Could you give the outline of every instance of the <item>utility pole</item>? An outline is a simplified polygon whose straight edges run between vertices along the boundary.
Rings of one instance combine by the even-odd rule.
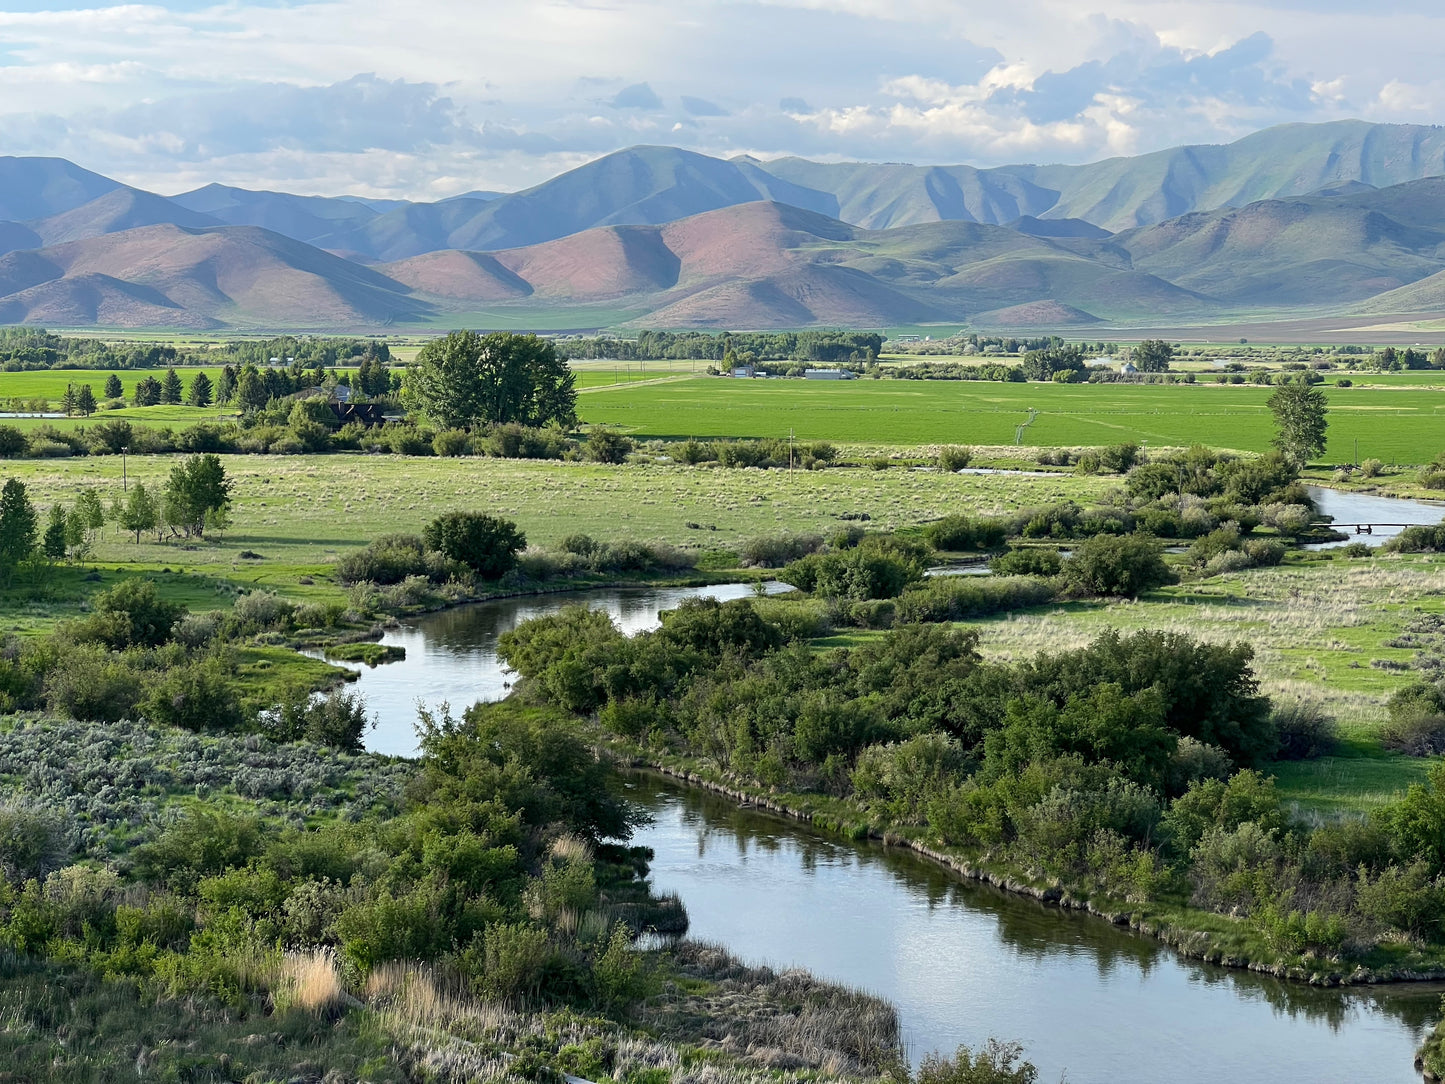
[[[126,455],[128,451],[128,446],[122,446],[121,450],[123,469],[123,492],[128,491],[128,485],[126,461]]]
[[[789,443],[789,476],[791,481],[793,473],[793,461],[794,459],[793,452],[794,430],[790,426]]]

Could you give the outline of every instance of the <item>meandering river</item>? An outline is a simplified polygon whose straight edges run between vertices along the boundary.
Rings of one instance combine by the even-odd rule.
[[[912,853],[828,839],[807,828],[650,775],[633,779],[632,794],[655,818],[638,839],[654,849],[653,878],[658,890],[678,892],[689,909],[694,937],[719,941],[745,960],[808,968],[823,977],[872,990],[897,1005],[911,1057],[995,1038],[1022,1041],[1046,1084],[1066,1073],[1071,1084],[1252,1084],[1258,1082],[1409,1084],[1420,1079],[1411,1067],[1414,1051],[1437,1016],[1442,988],[1417,986],[1322,990],[1184,960],[1165,947],[1092,918],[958,880]],[[699,588],[602,590],[480,603],[406,621],[382,640],[406,648],[406,661],[362,670],[357,686],[380,721],[367,744],[378,752],[412,756],[417,703],[465,705],[505,696],[510,686],[496,654],[497,636],[524,620],[579,603],[606,610],[629,634],[658,625],[658,613],[690,597],[737,598],[752,592],[746,584]],[[1323,510],[1341,522],[1438,522],[1441,506],[1317,491]],[[1361,540],[1378,545],[1389,536],[1378,532]]]

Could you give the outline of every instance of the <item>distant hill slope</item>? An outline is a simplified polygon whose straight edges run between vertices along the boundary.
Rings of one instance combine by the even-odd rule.
[[[441,250],[490,251],[526,247],[609,225],[661,225],[710,211],[759,201],[784,203],[874,231],[948,220],[1008,225],[1036,235],[1086,237],[1152,225],[1187,214],[1239,207],[1262,200],[1355,195],[1445,173],[1445,128],[1342,121],[1273,127],[1228,144],[1188,146],[1083,165],[933,166],[868,163],[822,163],[794,157],[765,161],[746,156],[725,160],[671,147],[637,146],[614,152],[518,193],[476,192],[430,204],[347,197],[315,197],[211,185],[170,198],[171,205],[224,225],[255,225],[362,261],[389,262]],[[66,213],[124,186],[59,159],[0,159],[0,221],[27,223]],[[180,225],[197,224],[174,211],[171,220]]]
[[[408,251],[423,234],[449,246],[477,232],[510,236],[507,216],[478,219],[478,214],[507,201],[468,197],[383,210],[344,200],[289,204],[266,194],[211,190],[205,204],[229,215],[292,213],[291,226],[321,233],[313,245],[258,226],[215,225],[211,214],[122,186],[51,216],[1,225],[0,322],[193,327],[357,328],[456,320],[485,324],[491,312],[513,327],[533,314],[552,325],[571,312],[627,312],[632,323],[651,326],[892,326],[945,320],[1001,328],[1200,321],[1249,313],[1445,313],[1445,177],[1429,177],[1380,188],[1366,181],[1313,188],[1315,193],[1189,213],[1114,233],[1076,218],[1017,217],[1007,226],[954,219],[871,229],[776,198],[732,203],[659,224],[611,223],[522,246]],[[746,161],[717,173],[701,155],[682,162],[668,153],[652,176],[652,210],[730,199],[747,186],[766,187]],[[574,224],[604,207],[600,195],[590,209],[573,208]],[[379,263],[365,249],[406,255]]]
[[[45,218],[73,209],[122,186],[119,182],[91,172],[63,159],[41,158],[0,157],[0,220],[20,222]]]
[[[273,327],[331,327],[377,325],[423,320],[432,312],[432,305],[417,298],[403,285],[369,269],[272,232],[253,227],[186,228],[172,225],[153,225],[0,257],[0,320],[15,323],[98,323],[128,327],[154,326],[205,327],[240,324]]]

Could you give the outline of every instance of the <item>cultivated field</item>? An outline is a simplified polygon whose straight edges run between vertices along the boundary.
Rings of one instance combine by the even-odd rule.
[[[956,381],[858,380],[854,381],[748,380],[680,376],[675,380],[616,389],[587,396],[578,406],[584,421],[619,427],[641,438],[778,437],[793,432],[799,439],[896,446],[951,444],[1012,445],[1019,425],[1038,413],[1024,434],[1024,445],[1043,447],[1092,446],[1134,441],[1157,448],[1201,443],[1235,451],[1260,452],[1269,449],[1274,427],[1266,403],[1273,389],[1246,385],[1067,385]],[[1390,463],[1426,463],[1445,448],[1445,391],[1400,383],[1396,386],[1325,388],[1330,400],[1328,461],[1350,462],[1356,454]]]

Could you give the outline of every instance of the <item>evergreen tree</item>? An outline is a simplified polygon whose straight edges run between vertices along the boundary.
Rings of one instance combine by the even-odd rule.
[[[255,367],[248,365],[243,369],[238,378],[235,396],[238,405],[243,413],[252,413],[265,407],[271,396],[271,392],[268,388],[266,382]]]
[[[199,372],[192,382],[187,399],[189,405],[202,408],[210,406],[212,402],[212,383],[209,378],[204,372]]]
[[[54,560],[63,560],[66,556],[68,540],[68,519],[64,508],[57,502],[50,507],[48,524],[43,536],[42,549],[45,556]]]
[[[75,405],[78,412],[87,418],[97,410],[97,403],[90,384],[80,385],[77,392]]]
[[[123,388],[121,380],[116,374],[112,373],[108,377],[104,386],[104,394],[107,399],[117,399],[123,397]]]
[[[38,517],[30,501],[25,485],[18,480],[13,478],[6,481],[0,492],[0,569],[8,575],[17,565],[31,557],[36,547],[38,527]]]
[[[68,416],[74,413],[77,409],[77,398],[75,386],[68,383],[62,399],[61,405],[63,413]]]
[[[116,521],[122,528],[135,533],[135,541],[139,544],[141,532],[155,529],[159,524],[159,511],[154,499],[142,483],[138,482],[132,488],[124,505],[116,509]]]
[[[230,403],[236,394],[237,380],[237,374],[235,368],[229,364],[223,367],[215,389],[215,402],[222,405]]]
[[[144,407],[157,405],[161,402],[162,390],[161,384],[152,375],[147,375],[137,383],[134,395],[134,405],[138,407]]]
[[[167,372],[161,384],[161,403],[171,405],[179,405],[183,399],[183,383],[175,369],[171,368]]]

